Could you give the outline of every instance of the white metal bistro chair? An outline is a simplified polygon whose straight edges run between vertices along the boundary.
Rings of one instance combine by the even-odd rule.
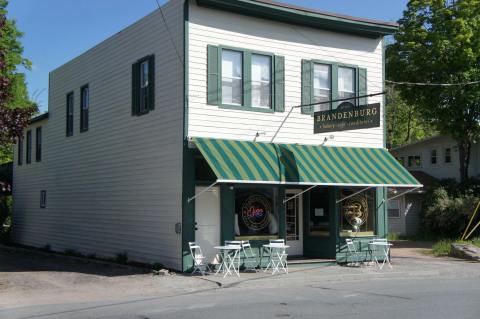
[[[189,242],[189,247],[192,259],[193,259],[193,270],[191,274],[193,275],[198,272],[199,273],[203,276],[204,274],[205,276],[205,271],[211,271],[210,267],[206,261],[207,256],[206,258],[203,253],[200,246],[195,242]]]
[[[349,262],[349,258],[352,264],[352,261],[354,265],[358,265],[359,264],[361,260],[361,256],[359,252],[357,250],[355,243],[352,239],[347,238],[346,240],[347,250],[347,255],[346,259],[347,265],[350,264]]]
[[[253,250],[249,241],[248,240],[242,242],[242,249],[244,256],[244,265],[246,270],[251,270],[256,271],[257,265],[258,267],[258,262],[257,257],[253,251]]]

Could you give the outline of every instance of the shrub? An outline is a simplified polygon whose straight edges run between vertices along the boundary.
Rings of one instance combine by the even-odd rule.
[[[455,188],[449,184],[449,192],[445,186],[441,186],[428,192],[424,203],[423,222],[424,230],[428,233],[433,233],[442,238],[456,238],[460,237],[466,226],[477,204],[480,199],[474,195],[475,191],[472,189],[465,189],[461,192],[458,191],[459,187]]]

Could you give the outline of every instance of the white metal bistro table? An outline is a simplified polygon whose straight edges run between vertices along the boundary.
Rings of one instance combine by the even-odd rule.
[[[392,270],[393,268],[390,262],[390,247],[394,245],[386,241],[375,241],[375,240],[369,242],[370,249],[376,266],[381,270],[385,264],[389,264],[388,265]],[[384,256],[383,257],[383,261],[381,264],[379,261],[376,255],[375,256],[375,252],[382,252]],[[378,250],[375,248],[379,248]]]
[[[222,260],[220,266],[216,272],[216,276],[222,270],[225,278],[228,274],[233,275],[233,272],[238,276],[239,276],[239,270],[235,266],[235,260],[239,254],[242,245],[225,245],[223,246],[215,246],[214,248],[221,251],[221,258]]]
[[[272,270],[272,275],[278,272],[282,269],[286,273],[288,273],[288,269],[286,249],[290,247],[290,246],[282,244],[276,244],[270,244],[262,245],[269,250],[269,262],[266,267],[264,271],[265,273],[271,266]]]

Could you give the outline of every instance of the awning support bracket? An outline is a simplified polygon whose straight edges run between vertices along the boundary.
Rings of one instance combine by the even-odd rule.
[[[341,199],[336,201],[336,204],[338,204],[349,198],[350,198],[369,189],[373,188],[373,186],[369,186],[369,187],[364,188],[356,192]]]
[[[404,195],[408,193],[412,192],[423,187],[424,186],[419,186],[414,188],[413,188],[401,193],[394,196],[390,198],[387,198],[387,201],[391,200]],[[385,201],[385,199],[382,200]]]
[[[218,180],[216,181],[201,191],[197,194],[196,194],[192,197],[188,198],[187,201],[189,203],[193,200],[195,199],[204,193],[212,188],[217,184],[218,184]]]
[[[293,196],[283,200],[283,204],[284,204],[289,201],[297,197],[298,197],[303,194],[320,185],[314,185],[310,187],[303,191],[298,193]]]

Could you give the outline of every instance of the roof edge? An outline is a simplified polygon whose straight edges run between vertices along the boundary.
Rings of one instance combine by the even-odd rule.
[[[360,18],[316,10],[268,0],[195,0],[199,6],[222,10],[283,22],[291,23],[332,31],[352,34],[374,38],[381,37],[392,34],[398,29],[398,24],[391,22]]]
[[[33,124],[35,123],[49,118],[49,112],[46,112],[44,113],[34,117],[31,120],[30,118],[29,124]]]

